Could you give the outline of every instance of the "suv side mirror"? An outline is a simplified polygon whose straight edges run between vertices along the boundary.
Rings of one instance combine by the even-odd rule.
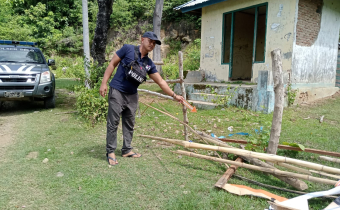
[[[53,59],[48,59],[48,66],[56,65],[55,64],[55,60]]]

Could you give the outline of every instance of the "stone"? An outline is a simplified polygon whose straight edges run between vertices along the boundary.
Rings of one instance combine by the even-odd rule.
[[[192,42],[192,41],[189,36],[184,36],[181,40],[185,42]]]
[[[63,177],[65,175],[61,172],[58,172],[56,176],[59,177]]]
[[[39,153],[37,152],[31,152],[25,157],[28,159],[36,159]]]
[[[204,71],[200,70],[201,71],[188,71],[188,75],[187,73],[185,80],[184,78],[185,83],[190,83],[201,82],[204,78]]]
[[[161,54],[162,60],[164,57],[165,59],[167,55],[170,51],[170,45],[168,45],[162,44],[161,47]]]
[[[170,36],[172,39],[176,39],[178,36],[178,31],[174,29],[170,32]]]
[[[64,74],[66,73],[67,69],[67,67],[63,67],[62,70]]]
[[[48,158],[46,158],[41,162],[43,163],[47,163],[49,161]]]

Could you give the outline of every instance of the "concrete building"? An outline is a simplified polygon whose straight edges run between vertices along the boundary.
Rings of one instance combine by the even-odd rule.
[[[265,111],[270,112],[273,108],[273,89],[271,72],[272,68],[271,51],[278,48],[282,50],[283,68],[285,75],[285,83],[298,90],[295,103],[308,102],[334,94],[340,88],[336,88],[336,78],[340,21],[340,0],[193,0],[174,9],[201,15],[201,56],[200,67],[204,72],[206,82],[246,81],[257,84],[252,94],[252,109],[261,111],[260,107],[266,106]]]

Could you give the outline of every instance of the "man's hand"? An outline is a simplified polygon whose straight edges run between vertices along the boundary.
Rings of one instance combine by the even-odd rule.
[[[183,97],[179,95],[175,95],[174,98],[175,100],[183,104],[184,97],[183,99]]]
[[[108,84],[101,84],[100,91],[100,95],[103,97],[105,97],[107,93],[107,88],[108,90],[107,85]]]

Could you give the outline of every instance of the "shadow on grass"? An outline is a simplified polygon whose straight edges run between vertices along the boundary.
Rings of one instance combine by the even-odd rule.
[[[0,115],[11,116],[26,114],[36,111],[42,111],[46,110],[44,107],[44,102],[40,101],[3,101],[1,107],[0,111]]]

